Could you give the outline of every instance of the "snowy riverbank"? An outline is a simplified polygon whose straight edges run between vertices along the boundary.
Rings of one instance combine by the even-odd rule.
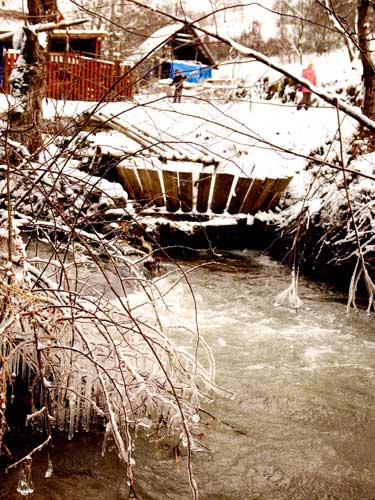
[[[150,145],[160,142],[158,148],[172,151],[179,144],[194,162],[204,161],[216,163],[220,172],[248,175],[261,178],[291,176],[293,179],[278,209],[272,212],[255,214],[256,219],[274,229],[283,242],[287,256],[289,246],[294,249],[293,238],[302,233],[307,234],[304,252],[297,258],[308,267],[326,271],[334,265],[347,270],[354,268],[358,247],[353,221],[357,220],[367,257],[371,259],[372,247],[371,239],[372,217],[371,193],[373,189],[373,155],[355,157],[351,143],[357,124],[354,120],[321,101],[307,111],[296,109],[295,102],[282,98],[265,99],[258,94],[228,102],[218,101],[205,102],[190,90],[181,104],[174,104],[164,94],[136,96],[133,101],[104,104],[45,100],[43,109],[45,118],[59,137],[57,148],[50,135],[46,134],[46,147],[43,160],[55,165],[55,155],[59,156],[59,169],[69,169],[69,175],[63,180],[79,178],[72,190],[75,194],[73,205],[78,210],[89,203],[84,211],[97,228],[107,224],[109,229],[121,233],[122,223],[135,215],[130,203],[125,207],[127,195],[119,184],[104,183],[96,177],[112,168],[102,164],[100,174],[91,163],[90,154],[99,148],[102,154],[132,165],[157,165],[161,161],[157,154],[151,153]],[[191,237],[198,227],[204,232],[208,226],[235,225],[245,216],[231,216],[225,213],[219,218],[210,212],[196,224],[194,217],[182,220],[184,214],[177,214],[176,220],[150,217],[143,209],[133,228],[140,242],[139,226],[149,235],[160,235],[163,225]],[[340,72],[327,57],[317,60],[316,65],[319,80],[332,91],[337,90],[342,98],[351,102],[350,91],[360,80],[359,70],[340,63]],[[126,127],[138,126],[149,135],[149,142],[145,144],[118,130],[112,130],[104,124],[92,124],[89,117],[92,111],[103,116],[117,116]],[[241,75],[252,87],[264,76],[262,64],[253,62],[241,66]],[[85,183],[95,185],[94,196],[91,201],[85,195]],[[79,133],[66,148],[63,139],[67,130],[71,134]],[[265,74],[271,83],[282,76],[274,72]],[[4,112],[8,104],[3,95],[0,104]],[[87,173],[80,172],[86,155]],[[345,176],[340,171],[342,163],[349,170]],[[100,211],[99,227],[94,215]],[[248,225],[253,223],[253,217],[247,217]],[[348,199],[355,217],[351,217]],[[222,66],[229,72],[230,66]],[[85,132],[80,130],[85,123]],[[357,144],[357,155],[361,147]],[[72,141],[69,135],[65,141]]]

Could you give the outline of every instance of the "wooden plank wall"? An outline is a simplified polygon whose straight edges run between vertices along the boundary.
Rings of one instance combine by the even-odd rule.
[[[119,174],[125,188],[131,197],[143,205],[165,207],[167,211],[174,213],[180,209],[186,213],[196,211],[203,214],[211,210],[215,215],[227,212],[232,215],[240,213],[247,214],[254,214],[258,211],[266,211],[272,209],[278,201],[291,180],[291,177],[276,179],[271,178],[257,179],[242,177],[235,178],[232,174],[220,173],[200,172],[194,184],[193,172],[139,168],[137,169],[118,166]]]
[[[169,212],[176,212],[180,208],[180,204],[178,186],[178,176],[177,172],[171,171],[163,170],[162,173],[164,185],[166,201],[166,207]]]
[[[207,212],[208,208],[209,195],[210,191],[212,178],[212,174],[208,173],[200,173],[197,185],[198,186],[197,203],[196,208],[198,212],[203,213]]]
[[[179,192],[181,204],[181,210],[184,212],[191,212],[193,208],[193,176],[192,172],[179,172],[178,176],[179,178]]]
[[[233,182],[234,176],[230,174],[226,174],[215,174],[215,182],[213,194],[211,204],[211,210],[216,214],[223,213],[226,207],[231,188]]]
[[[249,189],[252,182],[253,182],[251,178],[247,178],[243,177],[238,179],[235,188],[234,193],[231,199],[228,209],[228,213],[235,214],[239,213],[245,197]]]
[[[47,65],[45,97],[56,99],[91,101],[116,101],[131,98],[133,94],[133,85],[131,67],[107,61],[92,59],[69,53],[50,53]],[[18,56],[14,53],[5,52],[3,74],[3,89],[6,94],[10,93],[9,77]]]

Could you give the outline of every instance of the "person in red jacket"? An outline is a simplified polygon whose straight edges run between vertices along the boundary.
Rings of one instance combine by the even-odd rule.
[[[311,100],[312,94],[311,90],[307,89],[306,87],[300,86],[298,89],[302,91],[302,98],[299,102],[297,106],[297,111],[304,107],[306,111],[311,105]],[[313,68],[313,63],[309,63],[309,64],[302,72],[302,77],[304,78],[316,86],[317,82],[316,74]]]

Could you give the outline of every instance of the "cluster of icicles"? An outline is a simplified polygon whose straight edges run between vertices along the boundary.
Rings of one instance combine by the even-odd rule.
[[[129,471],[134,464],[133,454],[135,437],[141,428],[145,437],[159,439],[167,435],[173,435],[180,446],[188,446],[190,451],[196,446],[192,432],[199,422],[199,410],[202,399],[201,390],[216,389],[214,384],[215,366],[210,351],[202,339],[200,343],[207,352],[207,369],[202,365],[193,354],[176,347],[164,332],[157,315],[147,322],[138,319],[125,300],[108,300],[101,294],[93,295],[95,290],[86,291],[85,297],[70,293],[53,279],[41,273],[38,265],[27,260],[25,255],[19,256],[24,244],[15,235],[16,247],[12,266],[8,266],[8,285],[0,288],[3,298],[7,295],[8,307],[0,327],[2,360],[6,361],[7,373],[20,378],[28,384],[33,406],[27,419],[29,424],[46,433],[46,416],[53,427],[66,432],[70,440],[78,431],[100,426],[104,429],[103,452],[114,446]],[[31,465],[32,457],[30,452],[20,463],[19,493],[26,495],[32,492]],[[52,475],[53,467],[50,462],[46,475]],[[151,303],[148,295],[144,307]],[[155,313],[156,309],[153,303],[151,308]],[[137,306],[138,316],[142,309]],[[50,260],[47,265],[54,266]]]

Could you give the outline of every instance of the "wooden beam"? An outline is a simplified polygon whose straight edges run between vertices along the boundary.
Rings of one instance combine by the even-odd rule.
[[[192,172],[179,172],[178,177],[179,175],[179,189],[181,205],[182,212],[191,212],[193,205],[193,182],[192,184],[193,179]]]
[[[142,200],[146,202],[150,202],[152,200],[152,196],[151,187],[148,175],[147,169],[142,168],[138,168],[137,170],[138,174],[141,184],[143,193]]]
[[[143,196],[142,191],[141,185],[140,185],[134,169],[125,167],[118,165],[117,170],[120,176],[120,178],[125,189],[131,198],[135,200],[139,200]]]
[[[240,209],[244,201],[246,195],[253,181],[254,180],[250,178],[240,177],[237,181],[234,192],[230,201],[228,209],[228,213],[232,214],[236,214],[240,212]]]
[[[178,177],[176,172],[172,171],[162,170],[166,202],[166,207],[168,211],[172,212],[176,212],[180,207],[178,188]]]
[[[249,213],[251,209],[256,202],[258,198],[262,191],[264,181],[260,179],[254,179],[254,180],[247,194],[242,206],[241,207],[239,213],[245,213],[245,214]]]
[[[201,213],[207,212],[208,206],[208,201],[210,190],[212,177],[212,173],[199,173],[198,188],[197,203],[196,207],[197,211]]]
[[[264,210],[266,205],[267,205],[267,201],[270,193],[272,197],[273,188],[275,184],[277,181],[277,179],[266,178],[264,182],[262,192],[261,192],[252,208],[250,210],[250,214],[254,214],[258,211],[262,211]]]
[[[217,213],[223,213],[226,207],[227,203],[234,177],[235,176],[231,174],[216,174],[215,178],[215,182],[213,195],[211,203],[211,207],[212,212]]]
[[[156,206],[161,207],[165,205],[165,202],[163,194],[158,170],[150,170],[152,169],[148,170],[148,175],[151,192],[152,198],[153,201]]]
[[[278,179],[277,183],[274,185],[273,190],[272,196],[267,200],[267,204],[264,209],[265,210],[269,210],[273,208],[276,204],[287,187],[292,179],[292,177],[286,177],[288,178]]]

